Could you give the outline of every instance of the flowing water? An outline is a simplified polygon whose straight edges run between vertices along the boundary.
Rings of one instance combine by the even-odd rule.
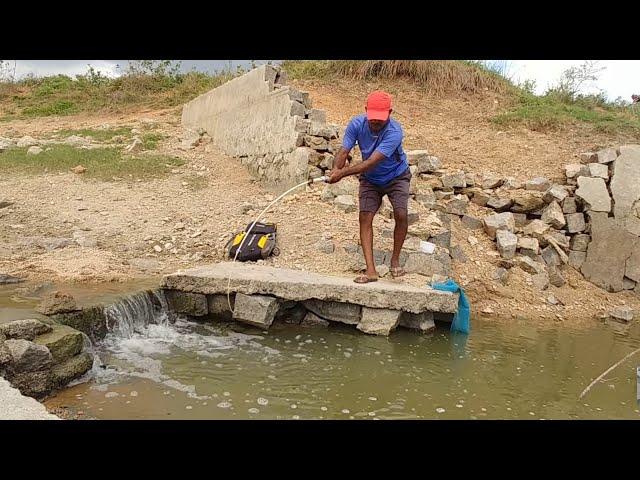
[[[561,323],[499,322],[473,320],[470,336],[455,335],[442,327],[429,336],[399,329],[388,338],[365,335],[350,327],[335,324],[328,328],[276,324],[267,331],[225,322],[198,323],[184,318],[168,318],[162,294],[142,294],[129,296],[110,307],[108,313],[116,325],[103,341],[92,347],[97,356],[93,370],[80,382],[47,401],[47,405],[82,411],[86,417],[104,419],[625,419],[640,419],[637,397],[636,365],[640,365],[640,354],[628,360],[592,388],[582,400],[577,400],[581,392],[597,375],[640,346],[640,325],[605,324],[595,321],[576,330]],[[11,306],[0,300],[0,313]]]

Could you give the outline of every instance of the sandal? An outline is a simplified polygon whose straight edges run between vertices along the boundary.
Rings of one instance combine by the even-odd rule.
[[[406,272],[402,267],[394,267],[390,269],[390,272],[393,278],[395,278],[403,276],[407,273]]]
[[[362,284],[379,281],[377,277],[369,277],[366,275],[361,275],[357,277],[354,280],[355,284],[356,283]]]

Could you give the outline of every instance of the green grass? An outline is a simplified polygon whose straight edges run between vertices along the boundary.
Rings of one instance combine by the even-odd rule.
[[[640,136],[640,116],[598,97],[564,95],[557,89],[542,96],[532,95],[529,89],[515,85],[498,71],[479,61],[383,60],[321,60],[303,61],[283,61],[283,66],[291,78],[334,82],[340,78],[358,81],[383,80],[389,82],[402,79],[409,82],[417,91],[454,97],[460,93],[479,96],[487,92],[504,100],[510,106],[490,119],[502,128],[522,126],[539,131],[559,129],[573,125],[587,126],[604,133]],[[120,112],[142,108],[168,108],[183,104],[199,95],[216,87],[242,73],[229,71],[213,74],[197,72],[174,74],[160,68],[147,72],[133,71],[114,79],[102,76],[94,71],[72,78],[62,75],[39,78],[28,78],[15,82],[0,82],[0,121],[44,116],[107,112]],[[76,134],[92,136],[98,141],[108,141],[112,136],[122,134],[129,140],[132,136],[129,129],[121,133],[113,130],[75,130]],[[142,136],[145,150],[154,150],[163,137],[159,134],[149,133]]]
[[[600,132],[608,134],[622,133],[636,136],[640,136],[640,116],[622,108],[600,103],[590,103],[581,98],[575,101],[563,101],[556,98],[552,95],[539,96],[523,93],[518,98],[514,107],[492,118],[493,122],[501,126],[508,126],[523,125],[532,130],[543,132],[560,129],[566,126],[581,124],[588,125]]]
[[[134,156],[124,155],[118,148],[78,149],[65,145],[53,145],[38,155],[27,155],[27,148],[12,148],[0,153],[0,172],[9,173],[32,174],[39,174],[57,172],[67,172],[72,168],[78,165],[84,166],[87,170],[82,176],[108,181],[115,178],[127,180],[147,179],[161,177],[169,174],[171,169],[184,164],[184,160],[164,155],[144,155]]]
[[[15,82],[0,82],[0,118],[19,119],[57,115],[61,116],[89,112],[120,112],[140,107],[167,108],[183,104],[199,95],[216,87],[233,78],[235,74],[228,72],[210,74],[199,72],[191,72],[175,75],[163,74],[129,74],[113,79],[89,74],[77,76],[73,79],[65,75],[61,75],[39,78],[29,78]]]
[[[115,136],[123,136],[129,139],[132,137],[131,127],[117,127],[119,128],[97,129],[65,129],[54,132],[52,132],[60,138],[66,138],[74,135],[86,137],[91,137],[94,141],[101,142],[109,142]]]
[[[143,146],[144,150],[153,150],[157,148],[158,142],[164,139],[165,135],[158,133],[145,133],[142,137]]]
[[[44,103],[38,103],[34,105],[30,105],[25,107],[22,112],[25,117],[37,117],[57,115],[62,116],[77,113],[79,110],[75,102],[68,100],[53,100],[55,101]]]
[[[133,138],[132,127],[117,127],[119,128],[97,129],[66,129],[53,132],[47,138],[55,138],[63,139],[75,135],[86,137],[90,137],[95,141],[109,143],[114,136],[121,136],[125,137],[125,142],[129,141]],[[155,132],[148,132],[141,135],[144,150],[153,150],[157,149],[158,143],[167,137],[163,134]]]

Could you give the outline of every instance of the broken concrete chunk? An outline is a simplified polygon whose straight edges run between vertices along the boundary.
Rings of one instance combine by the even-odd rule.
[[[517,248],[518,239],[516,235],[506,230],[498,230],[496,233],[497,248],[503,258],[507,259],[511,259],[515,257],[516,248]]]
[[[596,212],[609,212],[611,209],[611,199],[604,180],[601,178],[593,178],[580,176],[577,180],[579,188],[575,191],[576,196],[580,198],[589,206],[589,210]]]
[[[397,310],[381,309],[363,307],[362,312],[362,320],[357,324],[357,329],[365,333],[371,334],[388,336],[391,331],[397,327],[402,312]]]
[[[490,215],[483,219],[484,227],[485,232],[489,235],[491,239],[495,240],[497,230],[507,230],[511,232],[515,231],[515,222],[512,213],[508,212],[501,213]]]
[[[259,295],[247,295],[239,293],[236,294],[233,318],[235,320],[255,326],[268,328],[272,323],[278,308],[278,300],[274,297]]]

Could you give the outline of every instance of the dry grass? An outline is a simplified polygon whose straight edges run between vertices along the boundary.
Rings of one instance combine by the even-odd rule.
[[[404,83],[418,95],[423,97],[455,99],[465,95],[476,97],[471,100],[478,103],[480,94],[490,93],[498,97],[503,108],[493,113],[489,118],[502,128],[523,126],[532,131],[541,132],[557,131],[578,126],[586,126],[599,133],[629,136],[634,139],[640,138],[640,116],[630,113],[627,109],[608,103],[599,97],[581,96],[574,98],[562,98],[552,92],[542,96],[537,96],[512,83],[506,78],[483,63],[475,61],[391,60],[330,60],[326,61],[288,61],[282,64],[292,77],[299,80],[315,80],[335,84],[335,79],[340,78],[363,83],[371,80],[388,84],[387,90],[391,92],[394,85]]]
[[[479,63],[454,60],[442,61],[422,60],[331,60],[329,61],[287,61],[282,65],[293,77],[302,79],[315,77],[320,78],[335,75],[356,80],[379,79],[409,79],[417,83],[432,95],[445,95],[452,91],[472,93],[487,91],[498,93],[508,93],[514,89],[509,81]]]

